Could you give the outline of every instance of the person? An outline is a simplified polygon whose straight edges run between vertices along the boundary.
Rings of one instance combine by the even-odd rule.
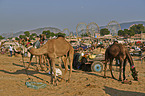
[[[11,58],[12,56],[12,54],[13,48],[11,44],[9,47],[10,55]]]
[[[118,44],[118,41],[116,39],[113,44]]]
[[[135,50],[141,51],[141,49],[137,46],[136,45]]]
[[[44,34],[40,34],[40,44],[42,45],[46,43],[47,42],[46,35]],[[58,35],[58,37],[63,37],[65,36]]]
[[[4,45],[2,45],[1,50],[1,54],[4,54]]]

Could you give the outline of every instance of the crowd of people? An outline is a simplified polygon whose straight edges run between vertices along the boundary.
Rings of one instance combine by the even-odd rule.
[[[33,41],[28,38],[17,40],[13,41],[16,42],[18,42],[19,45],[18,46],[22,48],[23,47],[24,47],[23,49],[23,53],[24,53],[26,54],[24,55],[29,57],[30,55],[27,51],[27,46],[30,45],[37,46],[38,49],[39,47],[47,42],[47,39],[45,35],[44,34],[40,34],[42,35],[37,36],[34,41]],[[88,46],[83,45],[83,43],[79,43],[81,44],[73,48],[76,50],[81,51],[81,50],[90,52],[96,48],[100,47],[100,51],[103,47],[103,49],[108,47],[109,45],[113,44],[113,42],[108,40],[97,41],[93,40],[96,42],[93,42]],[[8,56],[12,57],[12,56],[16,54],[14,53],[19,53],[19,50],[17,50],[16,46],[15,46],[11,44],[10,44],[9,48],[7,45],[6,47],[4,43],[1,43],[1,47],[0,45],[1,51],[0,49],[1,53],[2,54],[6,54],[4,53],[9,52],[10,55]],[[134,50],[140,50],[140,51],[145,49],[144,43],[138,44],[134,43],[136,42],[132,43],[126,42],[124,44],[125,46],[129,46],[128,49],[131,50],[129,49]],[[40,46],[38,46],[39,44],[40,42]],[[133,45],[134,47],[134,48],[132,47]],[[116,39],[115,41],[117,42]]]
[[[19,54],[21,50],[23,54],[24,52],[24,56],[28,56],[29,58],[30,54],[30,53],[27,52],[27,47],[31,45],[32,46],[38,46],[38,45],[40,46],[36,48],[38,48],[44,44],[45,44],[47,40],[45,35],[43,34],[40,35],[35,38],[35,40],[31,40],[28,38],[27,38],[16,40],[7,41],[1,42],[0,49],[0,53],[2,54],[6,54],[6,53],[11,57],[15,56],[17,53]],[[6,42],[9,42],[7,45]]]

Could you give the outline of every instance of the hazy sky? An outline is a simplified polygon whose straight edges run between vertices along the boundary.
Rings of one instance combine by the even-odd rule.
[[[58,28],[62,30],[65,28],[67,28],[71,31],[75,32],[77,24],[81,22],[83,22],[87,24],[91,22],[95,22],[96,23],[100,26],[105,25],[110,22],[110,21],[115,20],[119,23],[134,21],[145,21],[145,0],[0,0],[0,33],[9,32],[7,33],[14,32],[25,31],[43,27],[54,27]]]

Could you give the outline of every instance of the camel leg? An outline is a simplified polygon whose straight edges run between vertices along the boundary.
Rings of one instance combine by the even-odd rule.
[[[62,81],[64,78],[64,77],[68,70],[67,59],[67,57],[63,57],[63,62],[65,67],[65,71],[62,77]]]
[[[50,69],[51,79],[50,83],[51,82],[52,85],[53,83],[53,76],[52,72],[53,72],[52,68],[52,64],[50,59],[48,57],[49,61],[48,61],[50,65]]]
[[[114,58],[112,59],[111,57],[110,62],[109,68],[113,79],[115,79],[115,78],[112,71],[112,63]]]
[[[45,57],[45,55],[42,55],[42,59],[44,60],[42,60],[44,65],[45,65],[46,70],[44,71],[47,71],[47,67],[48,68],[46,64],[47,60]],[[49,61],[48,63],[48,64],[50,68]]]
[[[61,63],[59,63],[59,67],[62,71],[63,69],[61,65],[63,63],[64,63],[65,56],[62,57],[58,59],[61,59]]]
[[[106,74],[107,64],[107,60],[106,58],[104,65],[105,63],[104,70],[104,76],[102,77],[106,78]]]
[[[32,62],[33,55],[31,54],[29,63],[27,67],[26,66],[27,71],[29,67],[31,64],[31,60]]]
[[[37,56],[35,56],[36,62],[37,65]]]
[[[123,80],[126,80],[125,71],[126,63],[127,57],[124,61],[123,66]]]
[[[123,63],[122,65],[123,61],[122,59],[119,59],[120,63],[120,66],[119,73],[120,71],[119,76],[119,81],[122,81],[121,76],[122,71],[122,67]]]
[[[39,63],[42,71],[44,71],[44,69],[42,65],[42,61],[41,63],[42,59],[41,61],[42,56],[39,56]]]
[[[73,58],[73,54],[70,56],[69,57],[70,66],[69,77],[68,82],[70,82],[72,71]]]
[[[49,72],[51,69],[51,65],[49,64],[51,64],[49,59],[46,59],[48,63],[48,66],[45,62],[45,66],[47,69],[45,70]]]
[[[41,56],[42,60],[41,58],[42,62],[42,63],[46,63],[45,60],[45,56],[43,55]]]
[[[53,58],[52,60],[51,58],[51,76],[52,74],[51,79],[51,83],[54,84],[55,81],[57,85],[56,75],[55,62],[55,58]],[[52,71],[54,73],[53,75],[52,73]]]

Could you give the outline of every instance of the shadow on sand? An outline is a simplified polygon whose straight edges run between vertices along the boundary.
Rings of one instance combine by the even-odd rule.
[[[25,68],[24,69],[15,71],[16,72],[11,72],[3,70],[0,70],[2,72],[10,74],[26,74],[26,75],[34,77],[38,79],[43,80],[43,79],[37,76],[34,75],[36,74],[40,74],[44,75],[51,76],[51,75],[47,73],[43,73],[33,70],[35,71],[31,70],[27,70],[27,72]],[[13,65],[21,67],[25,67],[22,65],[20,65],[13,63]],[[34,68],[29,68],[32,69]],[[44,81],[45,81],[45,80],[44,79]]]
[[[104,78],[104,76],[96,74],[97,73],[93,73],[87,72],[86,74],[90,75],[94,75],[95,76]],[[114,79],[112,77],[106,76],[106,78],[111,78]],[[113,80],[118,80],[116,78]]]
[[[105,86],[104,85],[104,89],[102,89],[106,92],[105,93],[110,95],[111,96],[145,96],[145,93],[136,92],[128,91],[119,90]]]

